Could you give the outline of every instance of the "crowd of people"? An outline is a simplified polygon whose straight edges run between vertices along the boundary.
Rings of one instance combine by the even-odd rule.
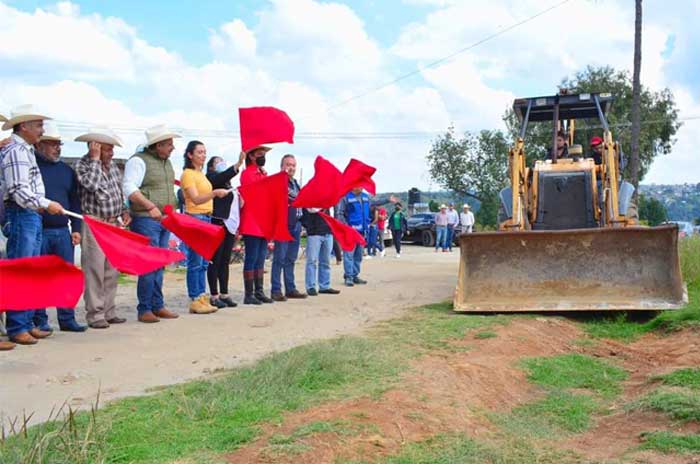
[[[54,254],[73,264],[75,246],[81,245],[80,262],[84,277],[84,298],[87,326],[77,323],[74,308],[57,308],[59,329],[68,332],[83,332],[88,329],[107,329],[112,325],[125,323],[126,319],[117,314],[115,302],[119,273],[110,263],[85,223],[67,212],[87,215],[148,237],[151,246],[165,248],[169,246],[170,233],[160,223],[167,205],[177,209],[180,194],[185,213],[201,221],[223,226],[233,209],[239,212],[245,250],[243,271],[244,305],[260,305],[341,293],[331,286],[331,253],[344,265],[343,283],[347,288],[368,283],[361,276],[363,256],[385,255],[383,233],[387,225],[393,236],[398,258],[401,251],[401,238],[406,230],[406,218],[398,199],[372,200],[362,188],[353,188],[333,210],[336,219],[360,233],[367,241],[367,248],[358,244],[354,250],[340,252],[328,225],[318,213],[331,211],[314,208],[299,209],[291,206],[301,188],[295,177],[297,159],[290,153],[281,158],[280,169],[288,174],[288,227],[292,240],[274,243],[269,297],[264,290],[264,265],[268,252],[268,242],[262,235],[251,232],[256,227],[242,227],[255,219],[230,183],[239,173],[241,186],[265,179],[269,147],[259,146],[242,153],[236,163],[230,166],[219,156],[208,157],[205,144],[196,140],[188,143],[184,153],[182,175],[177,180],[171,159],[179,135],[163,124],[145,130],[146,144],[129,158],[122,172],[113,160],[114,148],[123,146],[120,137],[108,127],[94,127],[74,140],[86,143],[86,152],[73,168],[61,160],[61,137],[55,125],[30,104],[15,108],[9,118],[1,117],[3,130],[12,130],[12,135],[0,143],[0,183],[2,232],[7,238],[6,254],[9,259]],[[221,308],[238,306],[229,293],[229,262],[236,235],[225,227],[226,236],[210,261],[186,247],[187,287],[190,314],[210,314]],[[45,309],[6,312],[6,330],[10,341],[0,341],[0,350],[11,350],[16,344],[31,345],[50,336],[53,331]],[[155,324],[163,319],[178,319],[178,313],[167,308],[163,292],[163,272],[163,268],[138,277],[136,292],[138,322]],[[306,257],[304,291],[297,289],[294,271],[300,249],[302,229],[306,230]],[[390,203],[394,209],[389,216],[383,205]],[[180,191],[174,189],[179,179]]]

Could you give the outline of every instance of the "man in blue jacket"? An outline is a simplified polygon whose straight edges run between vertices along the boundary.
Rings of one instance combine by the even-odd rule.
[[[371,221],[370,214],[370,198],[368,194],[364,192],[362,188],[355,188],[343,198],[342,198],[336,209],[336,214],[339,221],[357,230],[363,237],[367,237]],[[356,285],[366,284],[367,282],[359,277],[361,270],[361,265],[363,254],[363,247],[360,245],[356,245],[355,249],[349,252],[343,251],[344,279],[345,285],[349,287]]]
[[[56,126],[48,121],[44,123],[44,133],[36,147],[36,159],[44,184],[47,196],[60,203],[63,208],[73,212],[80,213],[80,202],[76,175],[72,168],[60,160],[62,142]],[[67,262],[73,264],[74,260],[74,246],[80,243],[81,220],[74,218],[70,218],[70,230],[68,217],[64,215],[50,215],[42,212],[42,234],[41,255],[57,255]],[[78,332],[83,332],[88,328],[76,322],[74,308],[57,308],[58,323],[61,331]],[[45,309],[39,309],[34,312],[33,321],[35,326],[44,331],[52,331],[48,321],[48,317]]]

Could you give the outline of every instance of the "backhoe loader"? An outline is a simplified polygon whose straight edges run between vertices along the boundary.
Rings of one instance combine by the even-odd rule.
[[[618,142],[614,141],[606,116],[614,103],[614,97],[604,93],[572,94],[563,91],[553,96],[515,99],[513,108],[521,123],[519,135],[509,153],[509,186],[500,191],[499,231],[462,234],[459,239],[461,258],[457,287],[454,298],[454,310],[458,312],[518,312],[608,310],[664,310],[681,308],[687,301],[687,291],[682,280],[679,259],[677,226],[644,227],[639,225],[636,206],[633,201],[634,186],[622,180],[624,158]],[[528,124],[545,121],[552,122],[552,147],[556,147],[557,134],[565,134],[568,140],[568,152],[565,158],[558,158],[557,150],[552,148],[549,158],[527,166],[525,141]],[[594,120],[602,135],[604,150],[599,160],[585,156],[581,146],[573,144],[577,122]]]

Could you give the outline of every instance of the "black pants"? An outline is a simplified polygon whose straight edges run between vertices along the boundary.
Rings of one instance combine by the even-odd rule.
[[[397,254],[401,254],[401,240],[403,235],[403,231],[400,229],[396,230],[392,230],[392,238]]]
[[[335,257],[337,262],[341,262],[343,257],[343,253],[338,242],[334,238],[333,243],[333,253]]]
[[[224,226],[226,232],[225,237],[220,246],[217,250],[207,270],[207,277],[211,294],[216,295],[220,293],[224,294],[228,294],[229,269],[229,264],[235,239],[235,236],[228,231]],[[216,219],[212,219],[212,224],[223,226],[223,221]]]

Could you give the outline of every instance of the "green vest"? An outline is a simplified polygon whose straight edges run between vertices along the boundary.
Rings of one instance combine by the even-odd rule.
[[[174,191],[174,171],[171,163],[169,159],[164,160],[160,158],[152,151],[147,148],[142,152],[138,153],[131,156],[139,158],[145,163],[146,169],[143,181],[139,189],[142,194],[162,211],[167,204],[177,208],[177,203]],[[130,208],[132,216],[148,216],[148,213],[144,207],[133,202],[130,202]]]

